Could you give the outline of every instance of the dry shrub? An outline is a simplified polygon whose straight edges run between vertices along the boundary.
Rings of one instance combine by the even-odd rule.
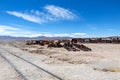
[[[93,69],[96,70],[106,72],[120,72],[120,68],[112,67],[108,68],[101,69],[95,68]]]
[[[44,54],[42,50],[32,50],[28,52],[33,53]]]
[[[24,51],[28,51],[28,49],[21,49]]]
[[[69,61],[71,59],[67,58],[58,58],[58,60],[63,61]]]
[[[41,61],[45,62],[47,64],[60,64],[60,61],[54,58],[47,58]]]
[[[93,57],[104,58],[103,56],[96,54],[78,54],[78,56],[82,56]]]
[[[46,51],[47,56],[48,55],[59,54],[58,52],[52,51]]]
[[[107,72],[120,72],[120,68],[111,67],[109,68],[102,69],[102,71]]]
[[[39,47],[36,49],[44,49],[44,47]]]
[[[78,61],[69,61],[69,63],[74,64],[88,64],[88,62],[84,60],[80,60]]]

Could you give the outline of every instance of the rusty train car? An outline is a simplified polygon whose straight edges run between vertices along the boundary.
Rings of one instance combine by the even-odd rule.
[[[114,37],[109,37],[107,38],[73,38],[71,41],[74,43],[120,43],[120,38],[119,37],[113,38]]]

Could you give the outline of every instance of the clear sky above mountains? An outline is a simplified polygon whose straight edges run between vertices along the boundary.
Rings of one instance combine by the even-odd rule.
[[[110,36],[119,36],[120,34],[120,0],[0,0],[0,35],[19,36],[27,36],[25,37],[44,36],[53,37],[60,36],[79,37],[83,37]]]

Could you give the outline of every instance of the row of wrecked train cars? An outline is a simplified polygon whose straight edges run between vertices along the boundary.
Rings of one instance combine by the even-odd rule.
[[[120,43],[120,37],[106,37],[104,38],[75,38],[71,40],[76,43],[78,42],[83,43]]]
[[[81,51],[79,50],[87,51],[91,51],[91,49],[82,44],[75,43],[70,40],[28,40],[27,42],[26,40],[26,45],[39,45],[43,46],[47,45],[48,48],[52,47],[57,48],[64,48],[68,50],[69,51]]]
[[[25,43],[28,45],[41,45],[42,46],[47,45],[48,49],[50,47],[61,48],[62,47],[68,50],[69,51],[81,51],[79,50],[86,51],[91,51],[92,49],[82,44],[83,43],[120,43],[120,38],[113,38],[109,37],[111,38],[75,38],[68,40],[29,40]]]

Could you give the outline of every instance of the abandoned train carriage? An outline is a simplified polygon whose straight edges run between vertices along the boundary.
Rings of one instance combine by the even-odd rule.
[[[43,45],[41,46],[47,45],[52,42],[54,41],[51,40],[29,40],[29,42],[28,40],[26,44],[29,45]]]
[[[110,37],[106,37],[108,38],[74,38],[72,39],[72,43],[120,43],[120,38],[116,37],[117,38]]]

